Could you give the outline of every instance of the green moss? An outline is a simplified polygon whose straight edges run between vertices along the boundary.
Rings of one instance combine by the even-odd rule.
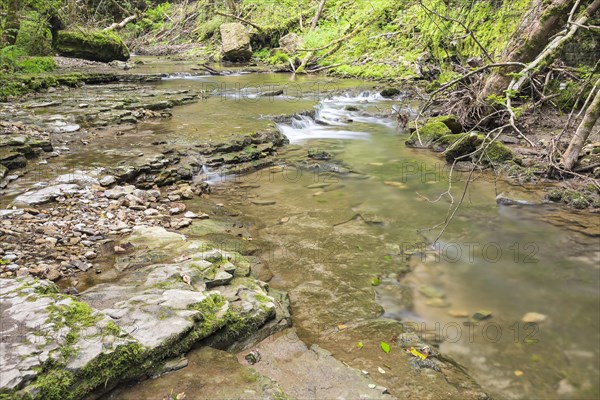
[[[505,162],[503,161],[513,160],[514,156],[513,152],[505,145],[497,141],[490,143],[485,150],[486,156],[490,161]],[[481,139],[483,143],[483,138],[481,138]]]
[[[431,123],[427,123],[422,127],[418,131],[418,136],[416,130],[412,133],[410,137],[407,141],[407,145],[419,145],[419,136],[423,145],[428,145],[432,143],[438,139],[444,136],[452,133],[450,129],[442,122],[436,121]]]
[[[514,159],[514,154],[507,146],[497,141],[492,141],[481,134],[470,134],[462,137],[447,148],[445,152],[446,160],[450,162],[458,159],[464,161],[471,160],[477,163],[481,156],[481,150],[485,151],[485,155],[481,159],[481,163],[485,164],[492,163],[502,163]],[[470,158],[464,157],[467,155],[473,153]]]
[[[129,50],[117,34],[111,31],[87,31],[80,29],[79,30],[59,31],[57,35],[55,46],[56,50],[62,55],[69,57],[74,57],[103,62],[109,62],[115,60],[125,61],[129,59]]]
[[[445,115],[434,117],[428,119],[427,123],[433,123],[440,122],[444,124],[451,130],[453,134],[462,133],[463,129],[456,116],[452,114],[450,115]]]
[[[447,147],[453,144],[461,138],[465,136],[467,134],[460,133],[458,134],[447,134],[439,138],[434,142],[437,144]]]
[[[66,400],[75,399],[74,394],[71,390],[71,388],[74,378],[72,373],[64,369],[54,369],[38,377],[32,386],[34,392],[39,393],[33,398],[37,399],[52,400]]]
[[[96,388],[115,381],[134,377],[139,374],[145,355],[145,351],[142,345],[136,342],[125,345],[118,346],[113,352],[101,354],[79,371],[74,377],[77,384],[73,389],[74,398],[81,398]]]

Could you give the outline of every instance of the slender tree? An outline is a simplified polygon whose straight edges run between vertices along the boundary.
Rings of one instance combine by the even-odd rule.
[[[597,122],[600,116],[600,88],[598,88],[592,102],[587,109],[583,118],[570,142],[570,143],[562,158],[562,163],[565,168],[571,171],[576,164],[582,149],[585,143]],[[597,81],[596,87],[600,86],[600,80]]]

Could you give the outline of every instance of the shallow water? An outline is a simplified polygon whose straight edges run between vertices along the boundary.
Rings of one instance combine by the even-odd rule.
[[[434,341],[441,341],[441,350],[459,360],[497,398],[563,398],[598,397],[600,325],[599,305],[600,239],[549,224],[546,220],[565,212],[555,205],[519,206],[496,205],[495,195],[505,191],[531,197],[527,191],[482,174],[470,187],[465,202],[435,248],[425,245],[442,229],[427,230],[444,221],[450,202],[446,196],[432,204],[448,187],[448,169],[443,161],[428,153],[404,148],[405,135],[399,134],[391,121],[384,123],[343,110],[349,103],[361,109],[390,107],[391,102],[364,96],[323,101],[316,115],[330,125],[316,124],[305,116],[279,128],[295,143],[301,145],[288,151],[283,171],[265,170],[244,178],[260,186],[245,191],[241,209],[266,224],[259,235],[274,244],[269,264],[275,276],[271,285],[289,290],[293,300],[295,321],[308,342],[322,340],[316,331],[326,331],[341,323],[350,325],[366,318],[370,303],[357,294],[371,289],[371,277],[378,276],[382,283],[375,288],[375,299],[385,310],[382,316],[401,320]],[[310,170],[298,162],[309,151],[330,151],[351,173],[344,177]],[[414,273],[400,280],[403,253],[417,253],[410,258]],[[468,174],[456,172],[453,193],[456,205]],[[529,311],[544,314],[548,320],[528,325],[520,319]],[[599,216],[580,214],[583,224],[598,230]],[[470,317],[479,310],[491,311],[491,318],[475,323]],[[254,198],[276,201],[272,206],[253,206]],[[465,310],[467,318],[454,318],[448,313]],[[407,286],[414,294],[414,304],[407,300]]]
[[[153,85],[167,89],[190,89],[213,94],[209,98],[173,109],[173,119],[142,123],[116,140],[110,133],[100,134],[94,147],[74,144],[68,154],[49,161],[58,175],[61,170],[106,166],[132,157],[137,152],[152,153],[151,141],[158,137],[173,145],[187,147],[207,141],[221,141],[238,134],[263,129],[274,123],[267,116],[296,113],[316,107],[315,119],[306,115],[278,128],[293,142],[280,153],[280,165],[240,177],[219,178],[218,171],[210,171],[215,189],[212,199],[230,204],[241,210],[260,241],[270,246],[262,255],[274,275],[270,285],[290,291],[295,324],[304,342],[326,345],[332,340],[331,332],[341,324],[351,326],[380,317],[402,320],[410,327],[441,343],[441,351],[458,359],[485,388],[497,398],[594,398],[599,396],[600,322],[600,239],[567,228],[576,222],[597,232],[600,216],[569,213],[554,205],[497,206],[496,194],[506,191],[529,197],[528,188],[515,187],[484,174],[471,184],[463,205],[434,249],[427,245],[439,232],[448,212],[451,201],[443,194],[448,188],[448,168],[443,160],[428,152],[405,148],[406,134],[399,132],[394,121],[371,116],[394,107],[412,112],[411,99],[384,100],[373,92],[371,83],[315,77],[293,77],[288,74],[235,74],[227,76],[190,76],[191,64],[145,63],[136,72],[177,73]],[[25,176],[8,188],[7,200],[41,179]],[[455,171],[452,192],[456,206],[468,175]],[[538,325],[527,325],[520,320],[528,312],[543,313],[548,319]],[[491,311],[491,318],[474,324],[469,317],[479,310]],[[334,159],[320,163],[306,158],[310,154],[325,152]],[[330,90],[353,89],[349,94],[326,95]],[[448,312],[465,310],[467,318],[454,318]],[[258,94],[282,89],[283,96],[262,96]],[[404,277],[408,263],[414,271]],[[549,224],[566,218],[570,223]],[[375,277],[382,283],[373,286]]]

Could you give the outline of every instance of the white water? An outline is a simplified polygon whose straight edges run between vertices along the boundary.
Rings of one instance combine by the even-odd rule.
[[[370,135],[362,124],[379,124],[391,127],[395,127],[395,122],[389,118],[371,116],[369,113],[388,112],[393,109],[395,102],[385,99],[375,92],[362,92],[356,96],[349,93],[322,100],[316,107],[315,118],[304,115],[295,116],[290,124],[279,124],[277,128],[293,143],[299,143],[312,139],[345,139],[364,140],[369,139]]]

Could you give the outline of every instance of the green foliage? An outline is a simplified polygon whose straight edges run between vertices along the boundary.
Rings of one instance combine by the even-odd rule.
[[[144,14],[141,20],[137,25],[143,30],[148,31],[158,30],[164,28],[166,24],[169,20],[168,17],[172,7],[171,3],[165,2],[166,3],[159,4],[153,8],[149,8]]]
[[[8,46],[0,49],[0,75],[3,73],[33,73],[48,72],[55,69],[56,65],[52,57],[27,57],[23,49],[16,46]]]
[[[56,67],[56,63],[52,57],[24,57],[19,61],[18,66],[19,72],[26,73],[37,73],[48,72],[53,71]]]
[[[288,63],[289,57],[287,54],[278,51],[273,55],[268,58],[268,63],[274,65],[285,63],[286,64]]]
[[[52,38],[48,24],[45,18],[36,11],[32,11],[26,15],[26,16],[21,22],[15,45],[19,47],[27,54],[32,56],[37,55],[43,56],[52,54]]]

